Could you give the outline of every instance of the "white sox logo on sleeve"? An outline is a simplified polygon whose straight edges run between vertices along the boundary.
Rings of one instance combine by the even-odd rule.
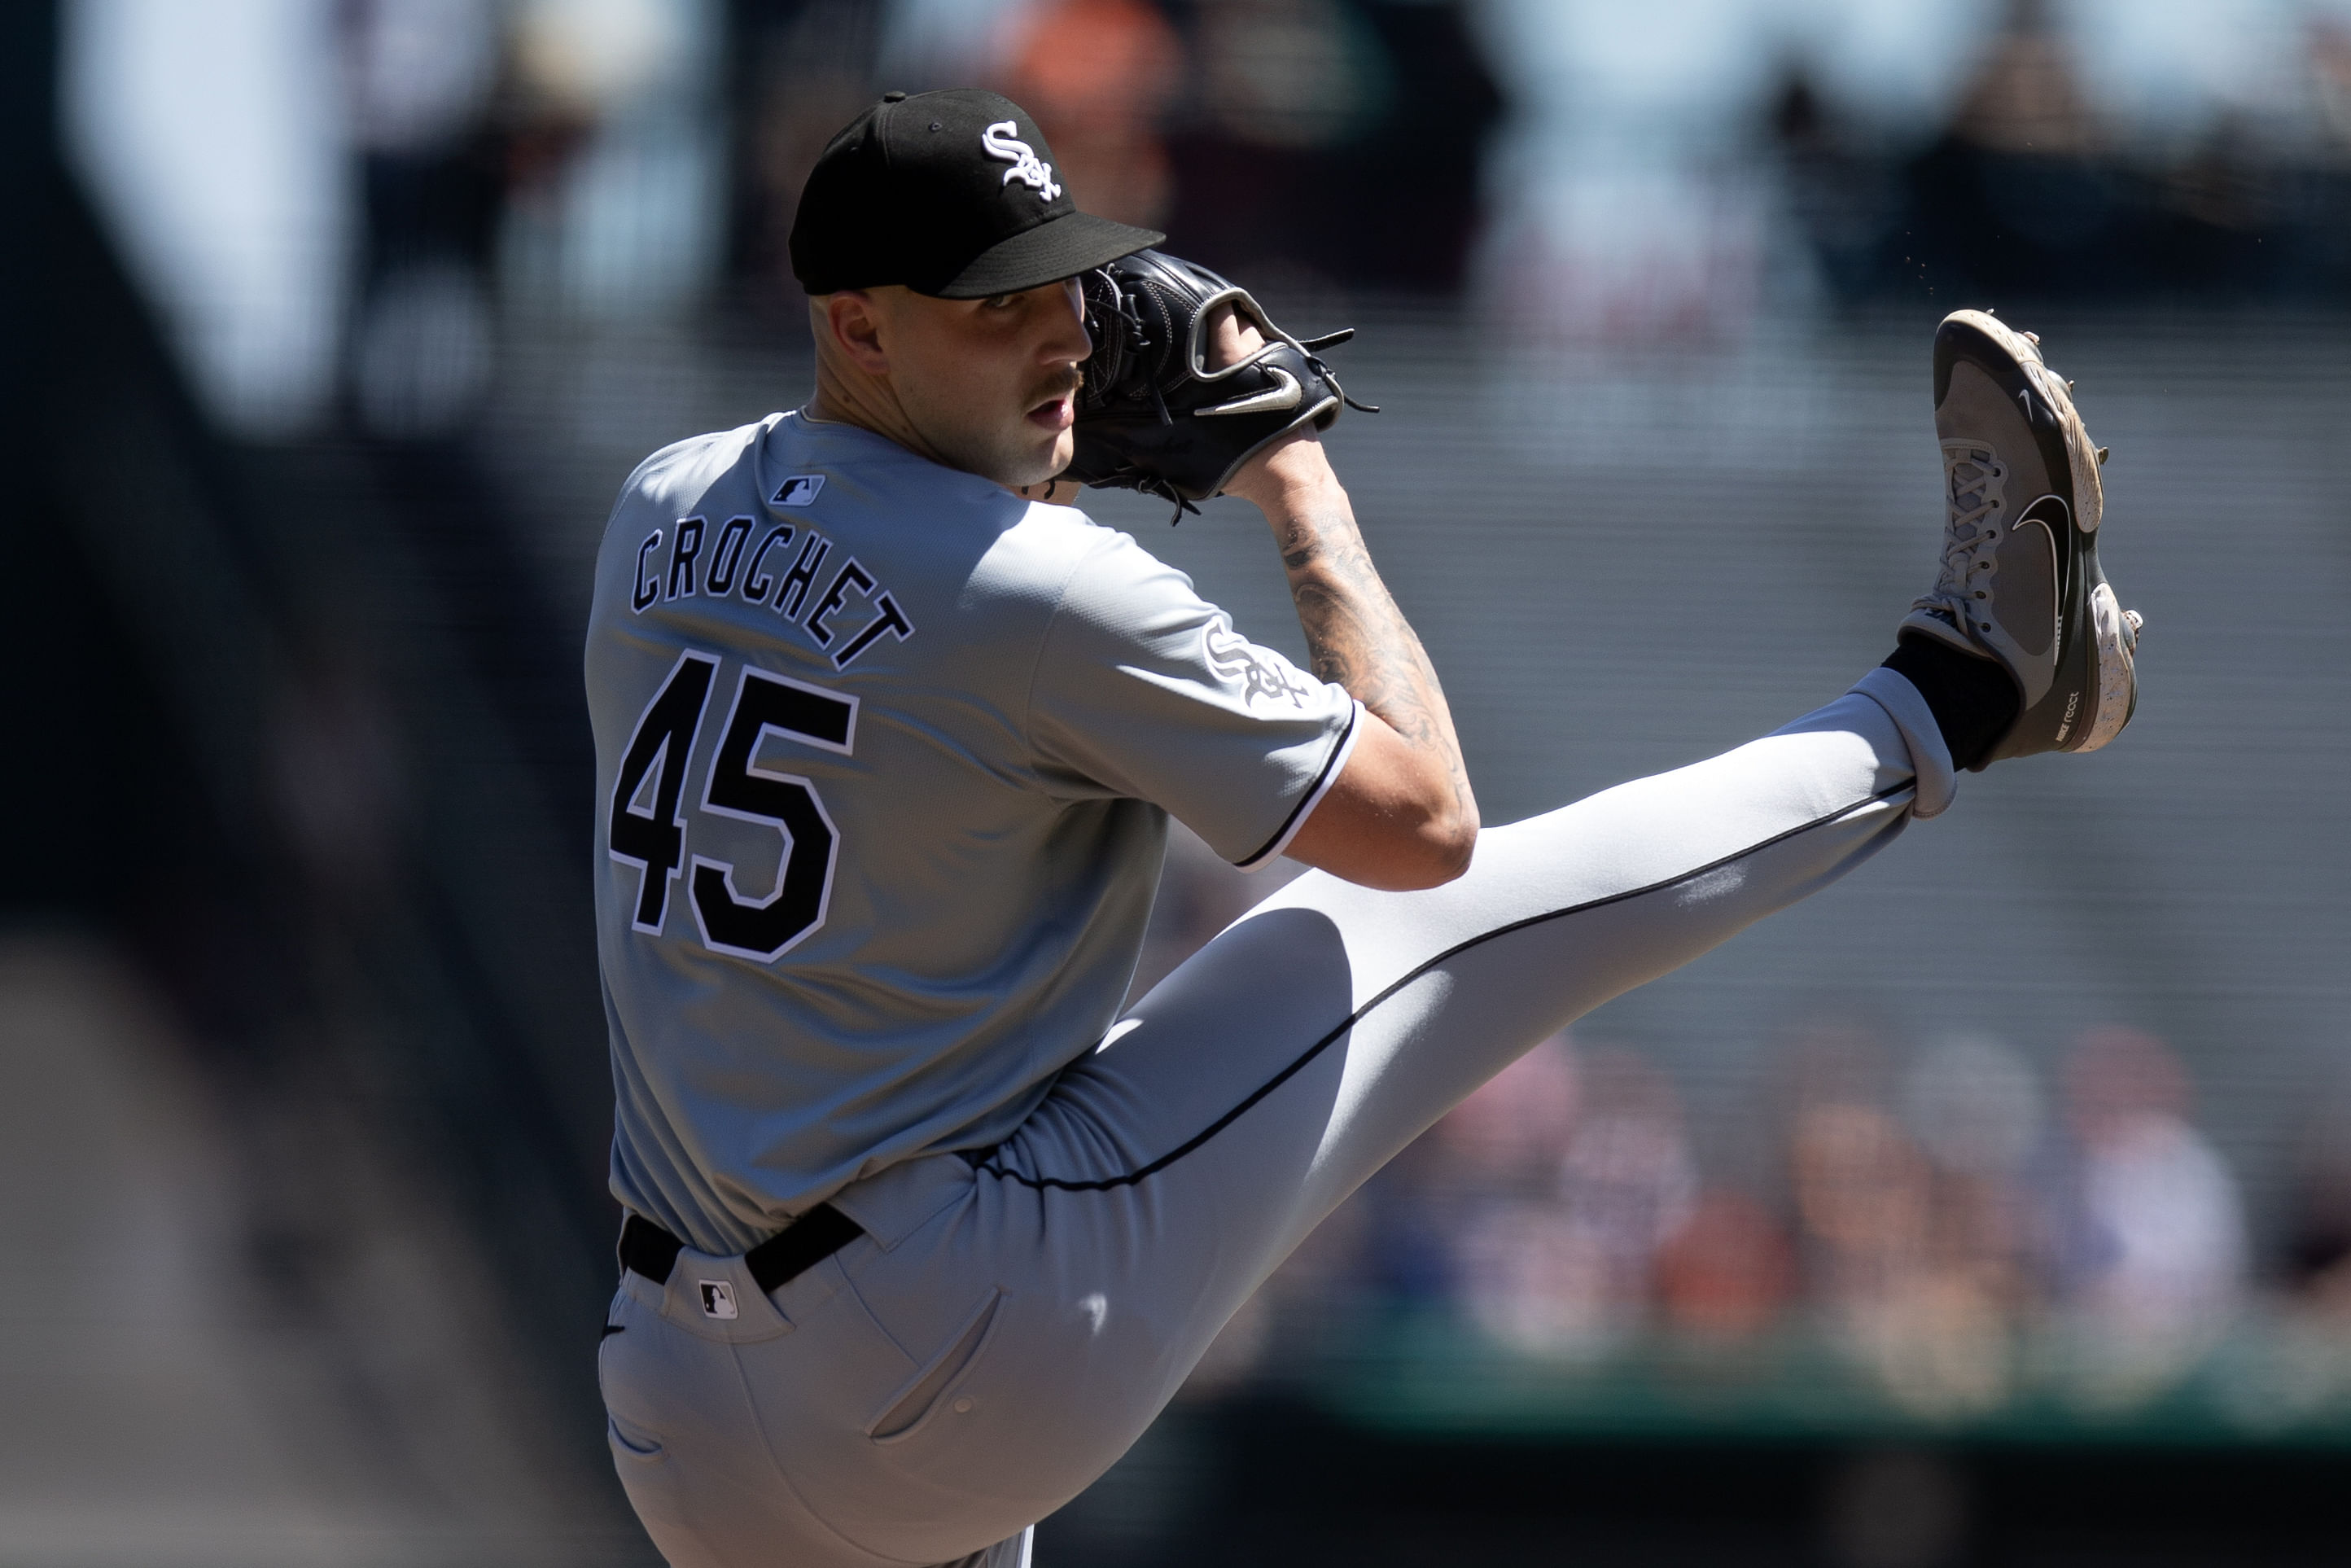
[[[1288,700],[1293,706],[1301,706],[1314,688],[1290,676],[1282,667],[1259,651],[1221,619],[1204,629],[1204,644],[1209,664],[1223,677],[1239,683],[1248,700]]]
[[[981,138],[983,149],[988,156],[1011,163],[999,183],[1008,184],[1017,179],[1038,192],[1040,201],[1050,202],[1061,194],[1062,187],[1053,181],[1051,164],[1041,162],[1030,146],[1017,137],[1018,122],[1008,120],[987,126]]]

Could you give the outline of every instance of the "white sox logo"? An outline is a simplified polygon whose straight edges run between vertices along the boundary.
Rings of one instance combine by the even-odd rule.
[[[1240,683],[1248,701],[1286,699],[1293,706],[1302,706],[1314,688],[1295,679],[1222,622],[1206,627],[1203,643],[1211,666],[1223,677]]]
[[[1018,122],[1008,120],[988,125],[983,132],[982,144],[987,155],[1013,164],[1006,172],[1000,183],[1007,184],[1017,179],[1038,192],[1040,201],[1050,202],[1060,196],[1063,188],[1053,181],[1051,164],[1041,162],[1029,145],[1017,137]]]

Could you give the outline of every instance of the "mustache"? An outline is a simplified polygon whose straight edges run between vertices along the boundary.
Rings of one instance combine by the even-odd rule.
[[[1083,385],[1082,372],[1073,365],[1063,372],[1055,375],[1033,389],[1029,409],[1075,394]]]

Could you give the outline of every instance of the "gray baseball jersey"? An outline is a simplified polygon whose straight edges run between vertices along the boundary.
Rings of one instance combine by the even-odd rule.
[[[1350,696],[1238,635],[1182,574],[1072,508],[1025,502],[988,481],[928,462],[865,430],[782,414],[656,453],[623,487],[600,551],[585,670],[598,759],[597,921],[618,1103],[611,1184],[620,1201],[710,1253],[740,1252],[844,1185],[925,1152],[992,1146],[1027,1118],[1058,1072],[1100,1040],[1131,981],[1173,813],[1236,864],[1276,857],[1343,766],[1359,716]]]

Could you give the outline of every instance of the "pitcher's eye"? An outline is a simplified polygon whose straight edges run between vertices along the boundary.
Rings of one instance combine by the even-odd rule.
[[[1011,308],[1019,297],[1015,294],[1001,294],[988,297],[981,301],[984,309],[999,310]]]

